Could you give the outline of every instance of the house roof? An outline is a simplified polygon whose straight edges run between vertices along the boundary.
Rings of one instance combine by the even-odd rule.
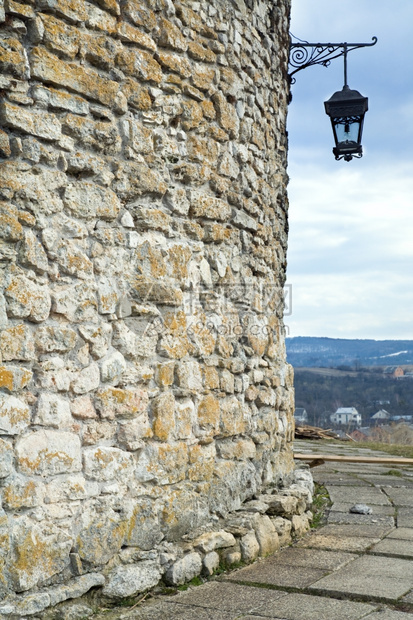
[[[302,414],[307,413],[305,408],[296,408],[294,412],[294,415],[304,415]]]
[[[386,410],[382,409],[378,411],[373,415],[370,417],[373,419],[386,419],[390,417],[390,415]]]
[[[383,372],[385,373],[383,374],[390,374],[394,373],[397,369],[403,370],[401,367],[397,366],[389,366],[385,368]]]
[[[340,407],[342,408],[338,408],[335,413],[338,414],[358,414],[358,412],[356,408],[354,407]]]

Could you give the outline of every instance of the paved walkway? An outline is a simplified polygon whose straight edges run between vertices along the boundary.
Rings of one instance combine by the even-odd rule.
[[[304,620],[413,620],[413,466],[401,466],[361,464],[343,464],[333,462],[312,469],[315,480],[324,484],[327,488],[333,503],[326,526],[310,533],[294,545],[252,565],[222,576],[216,580],[172,596],[156,598],[142,604],[133,611],[120,613],[116,618],[132,620],[251,620],[265,619]],[[298,441],[295,446],[296,451],[341,454],[381,455],[349,444],[322,444]],[[366,503],[374,510],[371,515],[350,514],[348,509],[356,503]]]

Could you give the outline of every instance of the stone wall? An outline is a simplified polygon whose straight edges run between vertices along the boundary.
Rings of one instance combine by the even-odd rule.
[[[4,0],[0,0],[0,284],[0,492],[0,597],[5,598],[0,614],[28,615],[106,582],[106,595],[119,596],[113,583],[122,566],[144,575],[141,590],[151,586],[192,553],[187,540],[221,527],[220,523],[268,487],[290,483],[292,468],[293,393],[291,368],[286,364],[282,318],[287,236],[286,133],[289,0],[180,0]],[[207,552],[191,557],[198,567]]]

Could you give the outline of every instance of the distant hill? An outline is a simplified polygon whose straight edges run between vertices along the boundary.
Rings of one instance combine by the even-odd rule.
[[[287,359],[289,363],[296,367],[333,367],[348,366],[352,368],[358,368],[362,366],[377,366],[406,365],[413,364],[413,340],[386,340],[340,339],[316,337],[295,337],[286,339]]]

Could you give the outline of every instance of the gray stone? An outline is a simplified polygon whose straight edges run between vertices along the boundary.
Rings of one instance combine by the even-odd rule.
[[[109,573],[106,585],[103,589],[103,594],[110,598],[123,598],[135,595],[153,587],[157,584],[162,575],[160,567],[158,563],[154,561],[143,561],[135,565],[118,566]]]
[[[27,428],[30,422],[30,409],[26,403],[15,397],[0,393],[0,433],[4,435],[17,435]]]
[[[356,514],[368,515],[373,513],[373,511],[371,507],[366,505],[367,504],[356,504],[350,508],[348,512]]]
[[[228,532],[222,531],[215,532],[206,533],[202,535],[193,541],[194,548],[199,549],[201,552],[206,553],[222,548],[230,547],[234,546],[236,542],[234,536]]]
[[[186,555],[181,559],[176,561],[168,570],[165,575],[166,582],[171,585],[182,585],[201,573],[202,567],[202,561],[200,555],[197,553],[193,552]]]
[[[241,557],[243,562],[247,563],[251,563],[258,557],[260,550],[260,546],[258,542],[254,532],[249,532],[241,538],[240,543]]]
[[[208,576],[212,576],[219,566],[220,562],[220,558],[217,552],[213,551],[207,553],[203,559],[203,568],[202,573]]]

